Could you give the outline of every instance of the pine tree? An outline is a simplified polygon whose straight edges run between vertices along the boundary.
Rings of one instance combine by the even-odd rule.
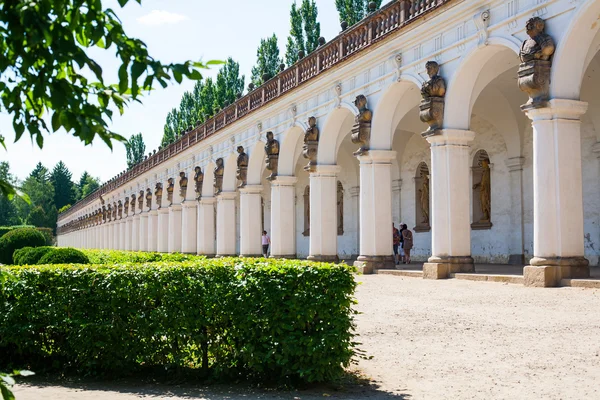
[[[251,83],[258,87],[263,83],[263,75],[270,79],[277,75],[282,60],[279,56],[279,50],[277,42],[277,37],[274,33],[272,36],[266,39],[261,39],[261,43],[257,50],[257,60],[256,64],[252,69]]]
[[[139,163],[143,160],[146,148],[143,138],[142,134],[138,133],[131,136],[129,140],[126,143],[127,163],[128,169]]]
[[[38,163],[34,169],[22,184],[22,191],[28,195],[31,201],[31,204],[26,203],[23,199],[15,199],[19,221],[24,224],[29,223],[36,226],[55,228],[57,217],[57,208],[55,204],[55,190],[48,171],[41,163]]]
[[[74,183],[72,181],[72,174],[63,162],[59,161],[54,168],[50,175],[50,179],[54,189],[54,202],[57,209],[59,209],[68,204],[73,204],[75,199]]]
[[[358,22],[368,15],[369,11],[369,4],[372,0],[335,0],[335,4],[338,11],[340,22],[347,22],[349,26],[351,26]],[[376,9],[380,8],[382,0],[375,0]]]

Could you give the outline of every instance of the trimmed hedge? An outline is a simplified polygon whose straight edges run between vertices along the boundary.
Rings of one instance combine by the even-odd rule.
[[[80,249],[89,259],[91,264],[145,263],[156,262],[176,262],[198,260],[202,260],[206,258],[205,256],[200,256],[189,254],[173,253],[141,252],[110,250]]]
[[[53,245],[54,237],[52,228],[37,227],[26,225],[22,225],[18,226],[0,226],[0,238],[9,232],[16,229],[25,228],[34,228],[42,233],[46,239],[46,245],[49,246]]]
[[[34,228],[18,228],[10,231],[0,238],[0,263],[5,264],[11,264],[13,260],[13,253],[17,250],[26,247],[38,247],[46,245],[46,240],[43,234],[38,231]]]
[[[45,254],[37,263],[41,265],[48,264],[89,264],[90,262],[87,256],[79,250],[72,248],[54,248]]]
[[[13,264],[18,265],[34,265],[38,264],[39,260],[47,253],[53,250],[53,247],[44,246],[42,247],[25,247],[21,249],[17,250],[13,253]]]
[[[0,278],[4,272],[5,282],[0,288],[0,352],[0,364],[29,365],[33,370],[74,371],[80,374],[122,374],[156,368],[164,373],[165,368],[191,368],[215,378],[249,378],[280,382],[325,381],[338,377],[355,354],[353,296],[356,285],[352,267],[303,261],[225,258],[173,264],[165,263],[88,267],[74,265],[0,268]]]

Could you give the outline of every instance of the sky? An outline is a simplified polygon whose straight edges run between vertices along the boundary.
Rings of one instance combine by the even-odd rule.
[[[256,60],[256,49],[262,39],[277,33],[281,57],[285,56],[285,45],[289,31],[289,11],[293,0],[144,0],[141,6],[132,0],[124,9],[120,8],[115,0],[104,0],[105,6],[115,9],[127,34],[142,40],[147,44],[150,54],[163,62],[181,62],[187,60],[224,60],[230,57],[239,62],[241,71],[246,77],[246,88],[249,81],[250,71]],[[8,152],[0,147],[0,161],[9,161],[11,173],[23,180],[39,162],[50,169],[61,159],[73,173],[73,178],[76,182],[84,171],[105,181],[126,169],[126,155],[124,146],[120,143],[115,143],[113,152],[100,139],[88,146],[63,131],[46,135],[44,147],[41,151],[31,141],[27,133],[16,143],[12,143],[14,136],[11,116],[0,113],[0,132],[7,140]],[[131,104],[122,117],[116,113],[109,128],[126,137],[139,132],[143,134],[146,145],[146,153],[157,148],[162,137],[164,122],[169,111],[178,105],[183,92],[193,89],[194,81],[184,81],[179,86],[175,83],[165,89],[159,89],[144,97],[143,104]],[[340,33],[339,22],[334,0],[316,0],[321,26],[321,33],[328,41]],[[108,81],[115,82],[118,65],[112,49],[107,52],[95,51],[92,56],[102,67]],[[215,76],[219,67],[202,73],[206,76]]]

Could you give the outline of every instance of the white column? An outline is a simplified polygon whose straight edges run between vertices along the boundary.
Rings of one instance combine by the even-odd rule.
[[[157,245],[157,251],[163,253],[168,252],[169,220],[169,208],[159,208],[158,210],[158,214]]]
[[[157,233],[159,229],[158,222],[158,210],[155,209],[148,212],[148,227],[147,231],[148,237],[148,246],[147,251],[152,252],[158,252],[158,237]]]
[[[197,223],[197,253],[202,255],[213,256],[216,254],[215,249],[215,202],[216,200],[213,196],[208,198],[203,198],[198,202]]]
[[[476,137],[474,132],[465,130],[443,129],[440,134],[426,137],[431,146],[431,205],[430,212],[432,243],[432,255],[423,268],[423,277],[427,279],[440,279],[447,278],[450,273],[461,272],[474,272],[474,264],[471,254],[470,201],[470,190],[469,143]]]
[[[110,235],[111,237],[110,224],[107,222],[103,224],[103,249],[107,250],[111,248],[110,245]]]
[[[277,176],[275,180],[271,181],[271,230],[270,234],[271,242],[270,256],[274,258],[296,258],[296,224],[295,205],[296,201],[295,196],[295,185],[298,178],[291,176]],[[311,224],[311,236],[313,228]]]
[[[337,175],[342,168],[336,165],[319,165],[314,172],[310,172],[310,233],[309,260],[328,261],[337,261],[337,236],[338,230],[337,207]]]
[[[238,193],[234,192],[222,192],[217,198],[217,256],[232,256],[236,254],[236,208],[235,199]]]
[[[169,207],[169,217],[168,240],[168,253],[182,252],[182,206],[179,204],[174,204]]]
[[[182,217],[181,228],[182,234],[181,241],[182,245],[181,252],[189,254],[196,254],[197,250],[197,217],[198,203],[193,200],[186,200],[182,205]]]
[[[261,200],[262,186],[257,185],[255,186],[246,186],[240,189],[240,255],[247,257],[262,257],[262,243],[261,239],[262,235],[262,208]]]
[[[140,215],[136,214],[134,214],[132,218],[131,241],[131,250],[134,251],[139,251],[140,249]]]
[[[534,197],[534,257],[524,271],[525,284],[529,286],[557,286],[561,279],[589,277],[589,263],[584,257],[584,238],[583,215],[582,172],[580,118],[587,110],[587,103],[573,100],[553,99],[549,102],[549,107],[526,110],[526,114],[533,122],[533,175]]]
[[[124,250],[131,251],[132,249],[131,239],[132,233],[132,217],[127,217],[125,220],[125,228],[124,241],[123,239],[124,245]]]
[[[112,241],[113,241],[112,245],[112,249],[115,250],[119,250],[120,236],[120,223],[118,220],[113,222],[113,236]]]
[[[375,269],[393,268],[394,264],[392,256],[393,252],[392,217],[392,184],[391,173],[392,161],[396,156],[396,151],[379,151],[371,150],[365,155],[358,157],[360,164],[360,254],[355,265],[364,273],[372,273]]]
[[[139,246],[138,251],[149,251],[149,212],[144,212],[139,215],[140,219],[139,226]]]
[[[507,239],[509,242],[509,264],[520,265],[524,264],[524,234],[523,211],[523,169],[524,157],[514,157],[506,160],[506,164],[509,170],[510,188],[511,199],[510,222],[512,228],[511,233]]]

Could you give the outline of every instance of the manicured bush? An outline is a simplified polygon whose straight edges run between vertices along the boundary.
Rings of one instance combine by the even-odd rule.
[[[53,230],[50,228],[37,227],[36,229],[43,234],[46,240],[46,246],[52,246],[54,243],[54,239]]]
[[[18,265],[34,265],[38,264],[39,260],[47,253],[53,250],[53,247],[45,246],[41,247],[26,247],[15,251],[13,255],[13,264]]]
[[[0,364],[27,365],[36,371],[73,372],[80,374],[122,374],[159,369],[191,368],[215,378],[249,378],[279,382],[326,381],[339,376],[355,354],[353,338],[355,281],[352,267],[302,261],[226,258],[175,263],[134,264],[111,266],[83,266],[79,265],[7,267],[0,268],[0,277],[4,272],[5,282],[0,287]]]
[[[188,254],[175,253],[139,252],[128,251],[106,250],[84,249],[80,250],[89,258],[91,264],[106,264],[129,263],[171,262],[189,261],[194,260],[205,259],[205,256],[200,256]]]
[[[51,228],[37,227],[32,226],[28,225],[20,225],[18,226],[4,226],[0,227],[0,238],[9,232],[15,229],[26,228],[34,228],[39,231],[45,236],[46,240],[46,245],[49,246],[53,245],[54,236],[53,235],[53,231]]]
[[[0,238],[0,263],[7,264],[11,264],[13,259],[13,253],[17,250],[26,247],[37,247],[44,246],[46,243],[45,236],[34,228],[18,228],[10,231]]]
[[[89,264],[90,262],[87,256],[79,250],[71,248],[52,248],[51,250],[42,256],[42,257],[37,263],[41,265],[48,264]]]

